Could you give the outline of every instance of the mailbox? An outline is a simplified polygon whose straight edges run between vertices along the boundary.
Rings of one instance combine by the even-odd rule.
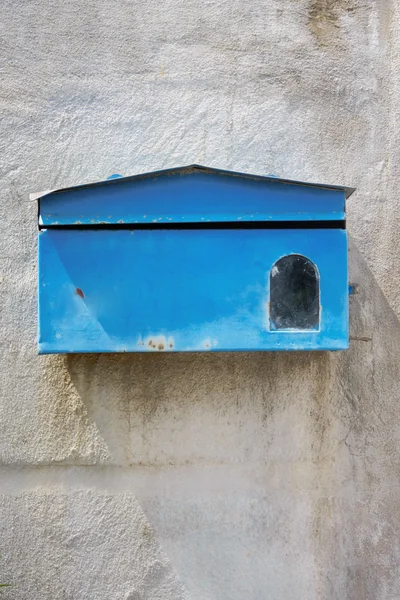
[[[39,201],[39,353],[101,352],[204,351],[299,350],[339,350],[348,348],[348,279],[347,236],[345,225],[345,200],[354,190],[346,187],[311,184],[289,180],[232,172],[194,165],[129,177],[114,177],[110,180],[33,195]]]

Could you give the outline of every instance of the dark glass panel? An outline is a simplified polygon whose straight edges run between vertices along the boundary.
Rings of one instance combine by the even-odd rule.
[[[296,329],[301,330],[318,329],[319,319],[319,282],[317,270],[314,264],[304,256],[293,254],[284,257],[277,261],[271,270],[270,279],[270,324],[272,330]]]

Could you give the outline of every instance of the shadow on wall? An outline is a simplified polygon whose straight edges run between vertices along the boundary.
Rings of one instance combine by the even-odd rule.
[[[358,393],[372,393],[371,385],[365,388],[377,359],[387,354],[384,372],[388,383],[376,391],[379,397],[383,388],[398,382],[399,369],[393,355],[400,336],[400,324],[356,248],[350,243],[350,281],[359,284],[359,293],[351,298],[351,350],[341,353],[313,352],[288,353],[169,353],[68,355],[64,357],[69,375],[91,418],[103,434],[114,464],[185,464],[198,461],[227,462],[231,463],[253,460],[264,460],[271,441],[266,433],[275,414],[296,413],[312,437],[312,446],[320,452],[324,443],[323,436],[330,424],[326,412],[332,403],[332,395],[340,391],[338,398],[350,398],[356,380],[358,384]],[[287,448],[287,452],[293,455],[300,449]],[[308,458],[313,456],[307,440]]]
[[[69,355],[66,360],[71,379],[87,409],[90,419],[94,421],[105,439],[114,464],[169,465],[216,463],[240,463],[265,461],[271,443],[273,431],[268,431],[275,414],[296,414],[306,423],[321,410],[320,404],[331,392],[335,358],[327,353],[165,353],[86,355]],[[288,438],[285,442],[286,454],[295,457],[300,451]],[[318,423],[315,442],[319,447],[322,443],[318,436],[329,424]],[[303,450],[311,458],[309,444]]]
[[[359,284],[359,293],[351,298],[351,349],[343,353],[278,353],[70,355],[64,359],[73,384],[106,443],[113,464],[148,469],[156,476],[181,469],[171,489],[155,492],[143,487],[138,496],[189,591],[197,589],[201,580],[205,595],[221,590],[214,597],[237,597],[245,567],[257,593],[263,594],[274,579],[297,582],[303,595],[315,585],[321,598],[393,597],[400,588],[398,577],[387,577],[387,568],[400,562],[399,536],[400,458],[398,403],[400,396],[400,325],[359,251],[350,243],[350,281]],[[310,574],[298,574],[306,560]],[[277,563],[284,565],[284,573],[274,570]]]

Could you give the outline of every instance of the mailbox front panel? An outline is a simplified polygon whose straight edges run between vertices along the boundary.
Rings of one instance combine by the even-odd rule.
[[[338,350],[348,348],[348,307],[347,235],[344,229],[159,229],[132,230],[84,229],[55,229],[42,230],[39,235],[39,352],[44,353],[166,351],[294,350]],[[284,273],[287,265],[292,269],[302,269],[309,281],[310,299],[299,298],[297,289],[285,287]],[[302,316],[297,320],[286,304],[297,301]],[[280,285],[273,289],[275,276]],[[307,319],[308,309],[313,314]]]

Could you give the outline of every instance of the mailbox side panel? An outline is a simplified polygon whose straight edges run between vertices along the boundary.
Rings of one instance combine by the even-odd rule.
[[[348,347],[348,305],[347,240],[346,231],[337,229],[283,230],[86,230],[43,230],[39,237],[39,353],[93,352],[243,350],[340,350]],[[271,270],[278,259],[289,254],[300,254],[312,260],[318,269],[320,288],[320,323],[317,331],[272,331],[269,322],[269,284]]]

